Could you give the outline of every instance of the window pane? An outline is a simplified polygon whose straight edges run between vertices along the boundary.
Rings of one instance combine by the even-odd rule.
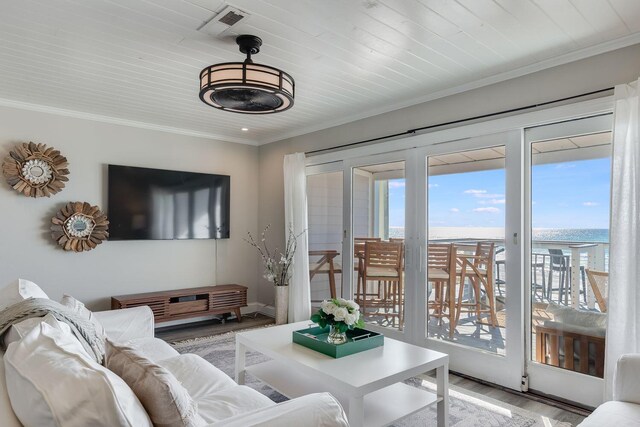
[[[428,245],[427,250],[427,338],[445,340],[499,354],[504,356],[506,317],[505,307],[507,282],[505,267],[504,229],[505,217],[505,148],[501,146],[434,156],[427,158]]]
[[[608,273],[611,132],[604,132],[574,137],[536,142],[531,145],[532,162],[531,177],[532,244],[531,249],[531,284],[532,360],[598,377],[603,377]]]
[[[307,176],[307,185],[308,220],[309,234],[309,263],[311,283],[311,298],[313,304],[331,298],[342,295],[342,262],[343,210],[343,175],[341,171]]]

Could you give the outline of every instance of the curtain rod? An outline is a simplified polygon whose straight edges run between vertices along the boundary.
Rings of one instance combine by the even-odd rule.
[[[315,154],[338,149],[350,147],[396,137],[414,134],[421,131],[427,130],[450,125],[463,123],[480,119],[488,118],[500,115],[512,113],[539,107],[583,97],[597,94],[614,90],[614,86],[613,87],[597,90],[554,100],[506,110],[455,120],[426,126],[410,129],[402,132],[340,145],[332,147],[314,150],[305,152],[305,155]]]

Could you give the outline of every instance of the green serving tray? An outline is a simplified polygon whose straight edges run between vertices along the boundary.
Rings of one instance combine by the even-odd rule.
[[[324,328],[318,327],[312,327],[293,332],[293,342],[334,358],[339,358],[357,353],[379,347],[384,345],[384,336],[379,333],[362,329],[347,330],[347,342],[342,344],[332,344],[327,342],[327,338],[329,333],[329,326]]]

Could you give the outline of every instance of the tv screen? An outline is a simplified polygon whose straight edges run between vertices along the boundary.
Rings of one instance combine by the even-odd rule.
[[[225,175],[217,175],[123,166],[108,165],[108,196],[109,240],[163,240],[186,239],[216,239],[229,238],[230,204],[230,177]]]

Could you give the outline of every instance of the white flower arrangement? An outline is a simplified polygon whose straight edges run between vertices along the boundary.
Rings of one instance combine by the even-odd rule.
[[[260,244],[256,242],[250,232],[247,233],[248,237],[245,241],[256,248],[262,259],[265,269],[265,273],[263,277],[276,286],[288,286],[290,275],[290,268],[293,263],[293,258],[297,248],[297,238],[304,233],[304,231],[297,235],[294,233],[292,225],[289,228],[284,253],[278,253],[277,247],[273,252],[269,250],[266,240],[266,234],[271,225],[267,225],[267,227],[262,231]]]
[[[364,328],[364,321],[359,310],[359,305],[352,300],[348,300],[341,298],[326,300],[322,301],[320,310],[311,316],[311,320],[323,328],[328,325],[332,325],[341,332],[345,332],[350,329],[359,328]]]

